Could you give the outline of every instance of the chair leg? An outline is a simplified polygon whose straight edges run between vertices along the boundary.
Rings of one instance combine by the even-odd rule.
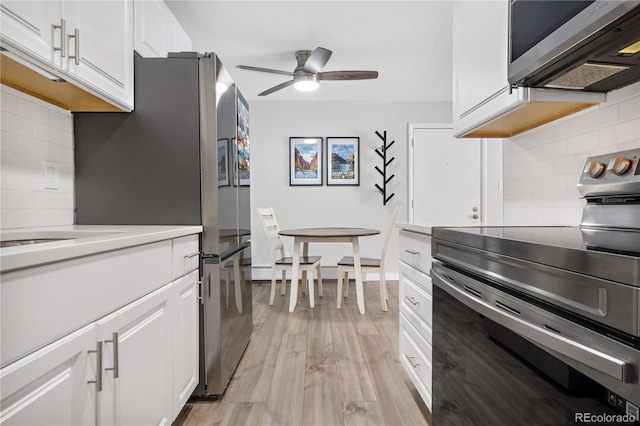
[[[387,298],[386,284],[386,280],[383,274],[381,274],[380,279],[380,289],[381,301],[382,309],[385,313],[388,309],[387,304]]]
[[[281,289],[281,295],[283,295],[284,296],[286,292],[286,270],[282,270],[282,274]]]
[[[310,270],[307,275],[308,287],[309,299],[310,303],[310,307],[313,308],[315,307],[314,292],[313,274],[312,274]]]
[[[304,296],[307,290],[308,280],[308,269],[305,268],[305,269],[300,270],[302,271],[301,276],[302,287],[301,292],[301,296]]]
[[[348,271],[344,271],[343,276],[344,283],[343,292],[343,297],[347,299],[348,293],[349,279],[349,275]]]
[[[275,269],[272,269],[272,278],[270,296],[269,305],[271,306],[274,304],[276,287],[276,273]]]
[[[342,302],[343,282],[343,276],[342,271],[338,270],[337,287],[337,309],[341,309]]]
[[[308,284],[308,276],[309,274],[304,273],[302,274],[301,285],[301,295],[303,298],[307,290]]]
[[[318,283],[319,297],[323,297],[323,287],[321,270],[321,266],[319,264],[317,267],[317,277]]]

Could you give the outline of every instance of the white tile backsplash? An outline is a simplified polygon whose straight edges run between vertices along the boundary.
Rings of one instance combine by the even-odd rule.
[[[590,156],[636,148],[640,148],[640,82],[610,93],[605,103],[509,139],[503,140],[504,194],[504,225],[579,225],[584,201],[580,199],[576,186],[580,171],[578,163]]]
[[[0,196],[1,229],[22,228],[74,224],[74,164],[73,117],[71,113],[5,86],[0,86],[1,123],[0,140],[0,167],[1,171]],[[46,189],[44,176],[45,162],[54,162],[58,164],[59,180],[59,189]]]

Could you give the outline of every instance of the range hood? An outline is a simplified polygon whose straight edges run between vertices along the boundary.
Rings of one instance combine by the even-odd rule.
[[[123,110],[65,80],[59,76],[28,62],[20,57],[3,49],[0,53],[0,83],[69,111],[76,112],[81,111],[104,112],[121,111]]]
[[[618,1],[599,0],[581,1],[548,1],[510,0],[510,12],[508,82],[515,87],[555,88],[568,90],[605,93],[628,85],[640,80],[640,0]]]
[[[460,123],[456,130],[456,137],[493,138],[507,138],[605,102],[607,93],[640,81],[640,0],[615,1],[603,0],[509,0],[508,59],[507,78],[502,89],[460,116]]]

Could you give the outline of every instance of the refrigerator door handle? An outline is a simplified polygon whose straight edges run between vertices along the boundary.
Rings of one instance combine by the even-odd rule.
[[[201,255],[203,263],[208,264],[219,264],[220,262],[220,257],[218,254],[214,254],[202,253]]]

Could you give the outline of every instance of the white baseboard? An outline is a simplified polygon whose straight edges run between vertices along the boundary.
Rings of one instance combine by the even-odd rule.
[[[254,266],[252,269],[252,279],[258,281],[271,281],[271,268],[269,267]],[[322,267],[322,278],[329,280],[337,280],[337,267],[327,266],[329,267]],[[364,276],[364,281],[379,281],[379,274],[375,273],[366,273]],[[399,280],[399,272],[387,273],[385,275],[387,281],[395,281]],[[280,273],[278,273],[276,278],[280,279]],[[288,273],[286,278],[290,279],[290,274]]]

